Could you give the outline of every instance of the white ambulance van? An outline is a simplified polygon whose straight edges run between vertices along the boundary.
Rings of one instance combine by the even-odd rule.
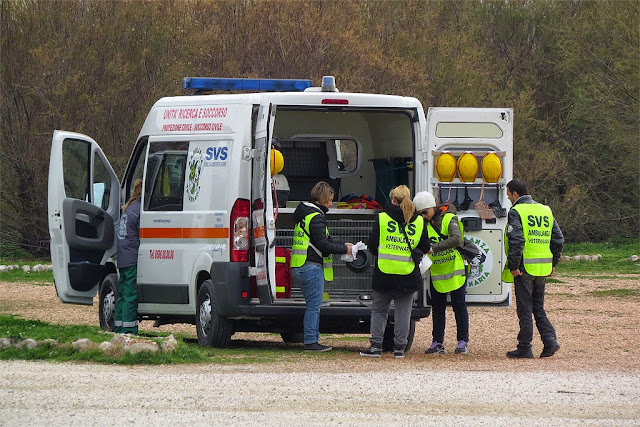
[[[444,198],[461,190],[477,201],[483,180],[480,175],[472,182],[440,182],[435,171],[435,160],[443,150],[455,156],[470,150],[479,159],[488,152],[499,153],[505,176],[484,188],[503,205],[507,202],[504,184],[512,172],[512,109],[431,108],[426,120],[421,102],[412,97],[338,92],[331,76],[323,78],[323,87],[313,87],[310,80],[184,78],[184,87],[194,94],[160,99],[151,109],[140,132],[121,182],[96,141],[86,135],[56,130],[53,134],[49,174],[48,213],[55,286],[61,302],[90,305],[98,293],[100,325],[105,329],[113,328],[118,275],[115,261],[117,229],[121,206],[128,200],[135,179],[143,179],[137,285],[139,318],[155,320],[157,325],[171,323],[195,323],[199,344],[226,347],[235,332],[256,331],[279,332],[285,342],[301,342],[305,303],[300,289],[292,286],[288,264],[294,225],[292,218],[297,203],[308,200],[311,187],[322,179],[335,187],[336,201],[325,217],[332,236],[340,242],[366,242],[380,205],[386,205],[391,187],[406,183],[413,193],[427,189]],[[322,333],[368,333],[371,303],[371,278],[376,259],[366,250],[352,265],[334,257],[334,281],[326,283],[320,328]],[[510,287],[499,278],[505,260],[502,237],[506,219],[481,220],[472,206],[460,214],[470,237],[481,247],[487,258],[471,279],[468,291],[470,303],[509,304]],[[430,315],[427,280],[415,299],[408,349],[413,338],[415,322]],[[272,143],[284,157],[284,169],[272,178]],[[392,346],[394,328],[387,328],[386,349]],[[219,90],[248,91],[253,93],[205,94]]]

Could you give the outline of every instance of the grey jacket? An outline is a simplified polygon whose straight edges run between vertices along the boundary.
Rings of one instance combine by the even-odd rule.
[[[525,240],[520,216],[518,212],[512,208],[508,214],[507,236],[508,242],[508,266],[509,270],[514,270],[518,269],[524,272],[523,254]],[[561,230],[554,217],[550,244],[550,248],[553,255],[552,265],[555,267],[559,261],[562,253],[564,238]],[[536,203],[529,194],[520,197],[514,202],[513,206],[522,203],[531,204]]]
[[[444,240],[440,241],[431,241],[431,247],[434,253],[461,246],[463,242],[462,234],[458,224],[457,217],[456,217],[451,220],[447,229],[448,233],[448,237]],[[442,223],[445,213],[443,213],[437,208],[434,216],[430,221],[431,226],[439,233],[441,232]]]

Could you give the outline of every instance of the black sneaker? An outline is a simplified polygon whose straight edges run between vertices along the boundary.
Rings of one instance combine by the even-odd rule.
[[[540,354],[540,358],[550,357],[554,355],[559,349],[560,347],[556,340],[553,341],[545,344],[542,353]]]
[[[325,346],[320,344],[316,342],[317,343],[307,344],[304,345],[304,349],[305,351],[324,352],[332,350],[332,347]]]
[[[394,358],[399,359],[405,358],[405,353],[404,349],[397,349],[395,350],[394,351]]]
[[[360,356],[369,357],[375,357],[380,358],[382,353],[382,348],[379,348],[372,346],[368,349],[364,350],[360,352]]]
[[[519,348],[518,349],[511,351],[507,352],[506,355],[509,358],[533,358],[533,354],[531,349],[526,350]]]

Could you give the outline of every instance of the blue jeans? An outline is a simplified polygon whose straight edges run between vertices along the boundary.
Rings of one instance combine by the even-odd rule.
[[[294,285],[301,288],[303,294],[306,302],[306,306],[303,323],[304,327],[304,344],[310,344],[318,342],[319,336],[320,309],[322,304],[324,291],[324,277],[322,265],[309,262],[300,267],[292,268],[292,277]]]

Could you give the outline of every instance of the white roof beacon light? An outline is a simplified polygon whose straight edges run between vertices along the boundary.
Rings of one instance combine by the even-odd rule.
[[[323,76],[322,78],[321,91],[324,92],[338,92],[338,91],[335,85],[335,77],[333,76]]]

